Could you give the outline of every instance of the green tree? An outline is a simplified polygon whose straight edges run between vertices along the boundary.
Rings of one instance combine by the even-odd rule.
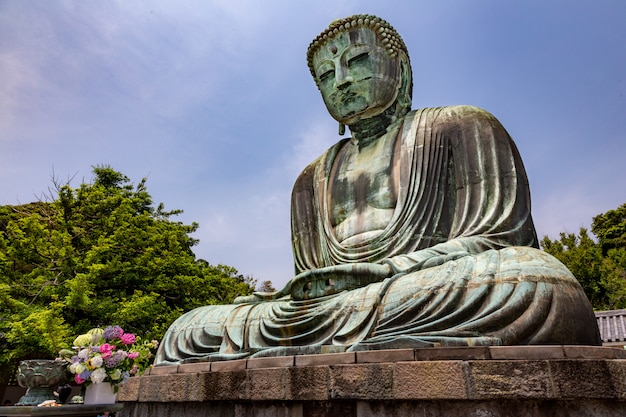
[[[272,280],[265,280],[257,287],[257,291],[262,292],[275,292],[276,290],[271,281]]]
[[[581,228],[578,234],[568,233],[561,233],[559,240],[552,240],[546,236],[540,242],[542,248],[565,264],[580,282],[594,308],[598,310],[604,310],[626,308],[626,203],[618,208],[594,217],[591,229],[597,240],[591,238],[586,229]]]
[[[94,180],[74,188],[67,184],[54,183],[54,195],[49,201],[13,206],[0,206],[0,349],[0,365],[5,375],[0,374],[0,394],[19,360],[30,358],[52,358],[60,348],[68,347],[74,337],[94,327],[115,324],[149,339],[160,339],[171,323],[184,312],[206,304],[230,303],[237,296],[252,293],[255,281],[239,274],[236,269],[223,265],[215,266],[195,257],[192,247],[198,242],[189,235],[198,229],[198,223],[186,225],[173,219],[181,210],[166,211],[161,203],[155,208],[143,178],[136,186],[124,175],[107,166],[93,168]]]
[[[607,289],[608,299],[610,308],[626,308],[626,202],[614,210],[610,210],[593,218],[592,228],[592,232],[597,236],[603,256],[603,260],[601,274],[603,284]]]
[[[603,254],[607,254],[612,249],[626,249],[626,202],[614,210],[610,210],[593,218],[592,231],[598,238]]]

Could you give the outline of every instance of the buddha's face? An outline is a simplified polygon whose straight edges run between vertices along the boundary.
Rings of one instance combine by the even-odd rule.
[[[348,125],[378,115],[392,105],[397,96],[401,81],[400,60],[391,58],[374,32],[370,28],[360,27],[340,32],[320,46],[313,56],[313,64],[318,83],[323,99],[330,114],[341,123]]]

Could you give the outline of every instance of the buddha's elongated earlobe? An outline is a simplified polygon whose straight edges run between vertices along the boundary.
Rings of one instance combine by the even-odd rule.
[[[411,104],[411,99],[409,95],[405,92],[400,92],[398,98],[398,102],[399,106],[403,109],[407,109],[410,108]]]
[[[339,125],[339,132],[338,130],[339,135],[344,135],[345,133],[345,126],[344,124],[340,122]]]

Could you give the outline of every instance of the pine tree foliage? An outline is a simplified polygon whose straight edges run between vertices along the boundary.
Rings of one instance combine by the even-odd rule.
[[[595,236],[595,240],[590,236],[587,229],[581,228],[578,234],[568,233],[561,233],[559,240],[551,240],[546,235],[541,242],[542,248],[565,264],[580,282],[595,310],[606,310],[626,308],[626,203],[614,210],[610,210],[593,218],[591,230]]]
[[[27,358],[53,358],[59,349],[68,347],[74,337],[94,327],[116,324],[147,339],[160,339],[171,323],[184,312],[203,305],[232,302],[236,296],[253,292],[255,281],[239,274],[235,268],[223,265],[215,266],[195,257],[192,248],[197,242],[191,235],[198,227],[197,223],[186,225],[174,219],[180,210],[166,211],[163,205],[154,206],[144,178],[134,186],[125,175],[107,166],[93,168],[94,180],[74,188],[68,184],[54,183],[54,195],[49,200],[14,206],[0,206],[0,368],[12,370],[18,361]]]
[[[271,280],[266,280],[261,282],[261,284],[257,286],[257,291],[261,292],[265,292],[269,293],[277,291],[276,290],[276,289],[273,285]]]

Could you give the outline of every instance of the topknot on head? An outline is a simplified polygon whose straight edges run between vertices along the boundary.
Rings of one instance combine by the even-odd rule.
[[[313,63],[313,55],[328,38],[332,37],[341,32],[358,27],[366,27],[372,30],[382,42],[387,52],[391,58],[397,57],[399,51],[403,51],[408,59],[408,51],[401,37],[393,27],[385,20],[376,16],[365,14],[359,14],[332,21],[327,28],[314,39],[310,44],[307,51],[307,59],[308,67],[315,80],[316,76]]]

